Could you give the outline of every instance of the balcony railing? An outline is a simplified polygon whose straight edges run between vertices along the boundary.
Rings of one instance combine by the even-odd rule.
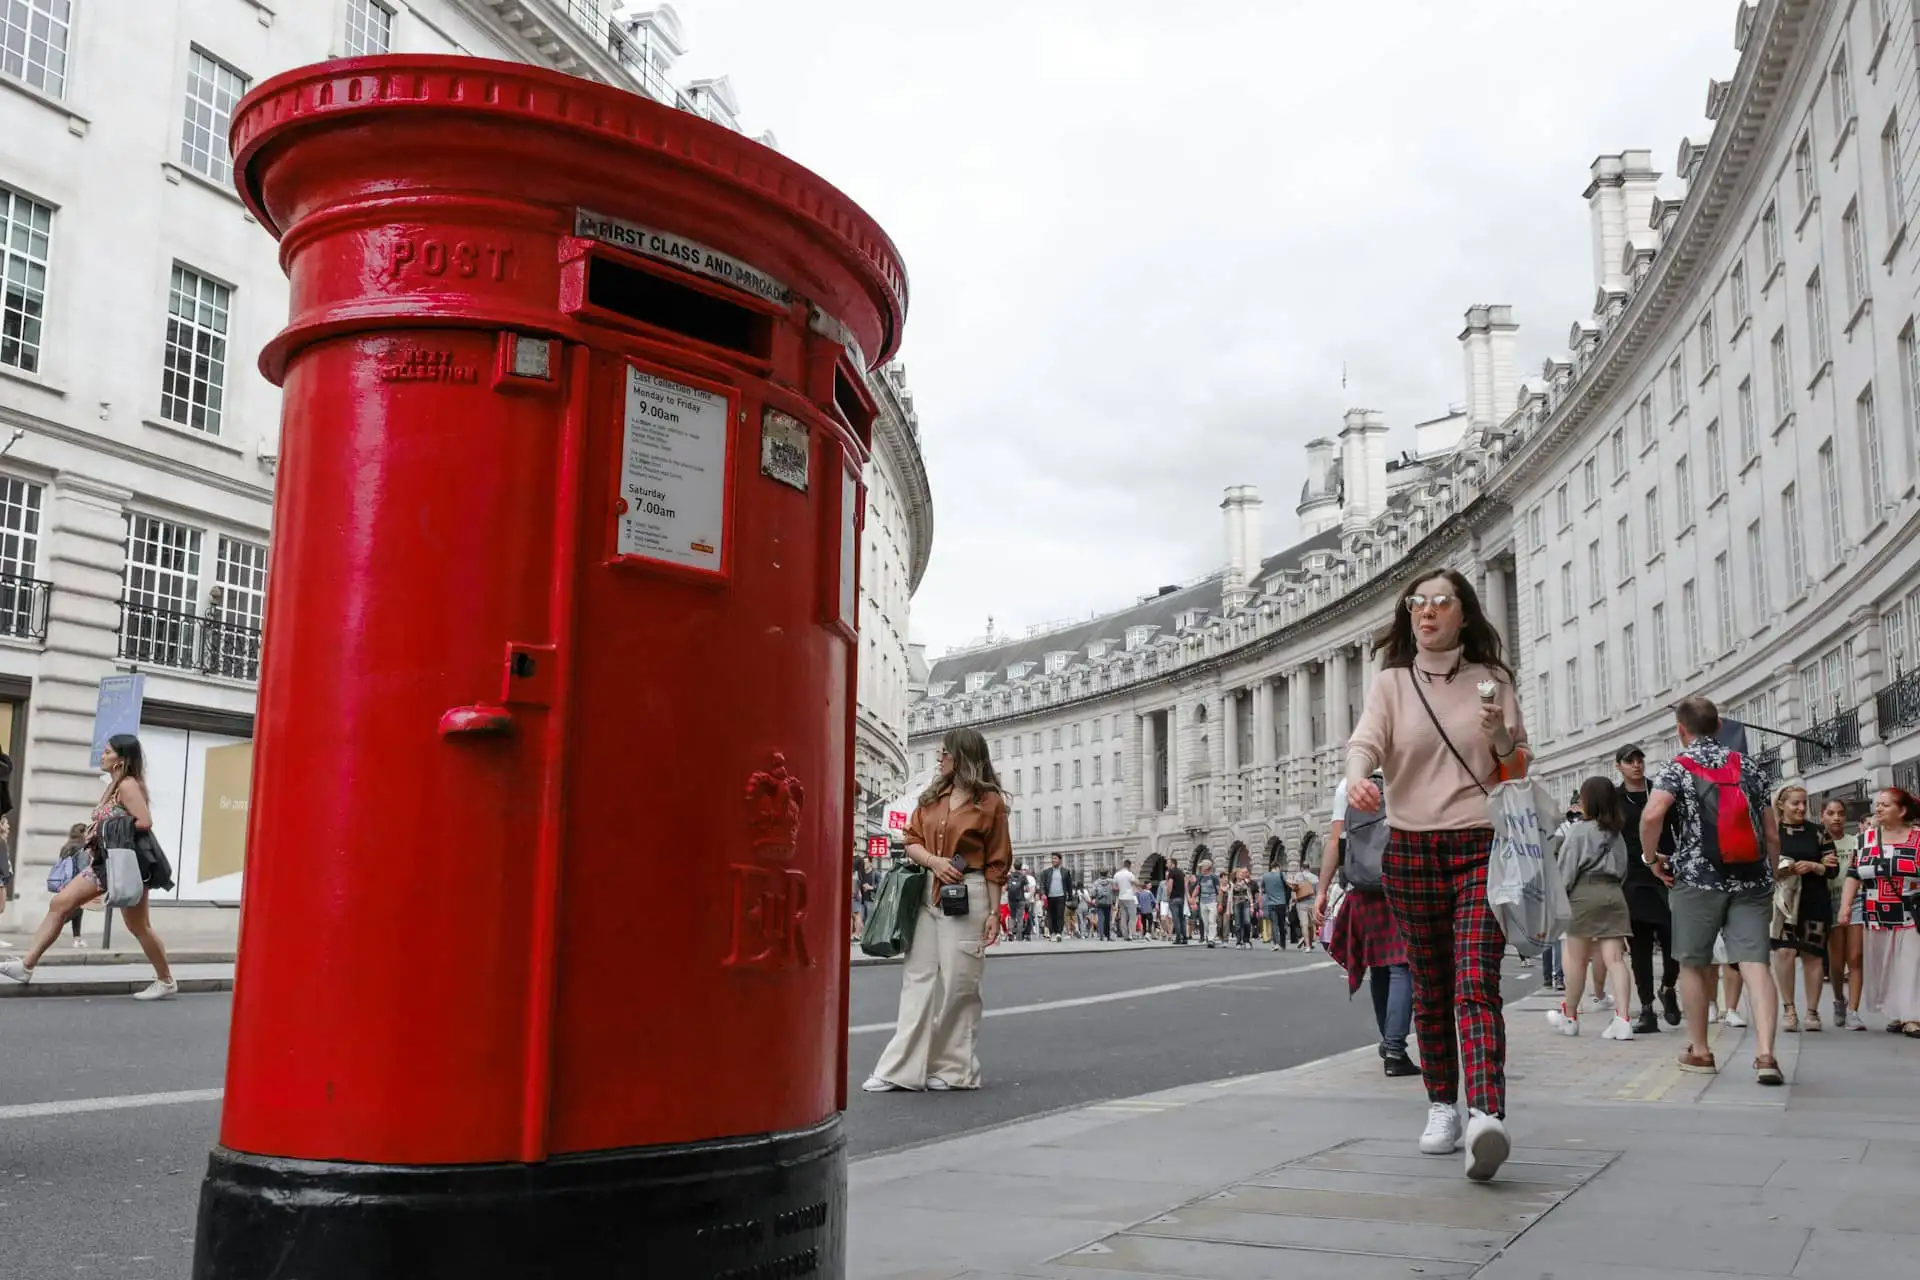
[[[1920,725],[1920,667],[1899,677],[1876,694],[1877,716],[1881,739],[1886,741],[1894,732]]]
[[[1802,740],[1799,744],[1800,759],[1803,773],[1826,767],[1856,754],[1861,750],[1858,709],[1850,708],[1838,712],[1828,720],[1812,725],[1806,735],[1811,741]]]
[[[21,639],[42,640],[46,638],[51,584],[28,576],[7,574],[0,574],[0,635]]]
[[[121,603],[118,657],[133,663],[174,668],[245,681],[258,680],[262,631],[249,624],[227,620],[215,614],[205,617],[125,602]]]
[[[1769,792],[1779,785],[1782,778],[1784,762],[1781,745],[1775,745],[1752,754],[1751,760],[1761,772]]]

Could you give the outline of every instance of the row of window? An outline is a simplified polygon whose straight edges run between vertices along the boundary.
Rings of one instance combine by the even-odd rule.
[[[214,435],[219,435],[224,407],[232,288],[184,264],[174,263],[170,280],[159,416],[167,421]],[[44,322],[56,209],[22,192],[0,186],[0,365],[28,373],[39,373],[44,359]],[[235,107],[252,82],[244,73],[197,46],[189,50],[178,162],[185,168],[225,188],[233,178],[227,140]],[[65,0],[0,0],[0,72],[58,98],[64,93],[71,5]],[[376,0],[347,0],[347,50],[350,55],[385,52],[390,45],[393,11]]]
[[[212,582],[203,584],[203,561],[207,532],[187,524],[137,512],[127,514],[126,555],[123,576],[123,603],[140,612],[194,619],[214,609],[228,623],[258,629],[264,618],[268,550],[264,544],[222,533],[215,538]],[[0,474],[0,577],[15,580],[35,578],[43,516],[44,486],[24,479]]]
[[[1084,808],[1090,812],[1091,826],[1088,831],[1082,804],[1051,806],[1051,826],[1043,823],[1044,810],[1036,808],[1029,811],[1013,810],[1010,817],[1010,833],[1013,840],[1055,840],[1099,837],[1107,834],[1107,806],[1096,800]],[[1116,836],[1124,831],[1122,800],[1116,796],[1111,802],[1111,830]],[[1070,817],[1070,826],[1064,825],[1065,819]]]
[[[66,97],[73,14],[73,0],[0,0],[0,74],[25,84],[52,98]],[[345,0],[343,55],[351,57],[390,52],[396,11],[381,0]],[[200,117],[199,152],[211,159],[214,149],[206,144],[217,138],[221,154],[225,149],[226,127],[212,128],[218,115],[210,108]],[[211,105],[224,91],[218,72],[205,76],[201,88],[209,91],[203,101]],[[246,81],[241,77],[238,90],[227,99],[228,107],[244,93]],[[195,119],[194,92],[190,87],[188,113],[190,127]]]
[[[1095,755],[1091,760],[1091,784],[1096,787],[1104,784],[1105,756]],[[1023,780],[1026,775],[1020,767],[1013,767],[1008,775],[1012,792],[1016,795],[1024,794]],[[1074,759],[1071,763],[1071,786],[1076,789],[1083,786],[1083,761]],[[1064,769],[1062,763],[1054,763],[1051,768],[1052,790],[1057,791],[1063,788]],[[1122,758],[1120,751],[1112,754],[1112,776],[1116,783],[1123,781]],[[1044,791],[1042,767],[1034,766],[1031,771],[1032,789],[1035,794]]]

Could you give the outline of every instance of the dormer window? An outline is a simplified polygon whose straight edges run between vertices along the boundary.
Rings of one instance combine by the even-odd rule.
[[[1144,625],[1127,628],[1125,635],[1125,647],[1127,651],[1135,651],[1144,647],[1148,644],[1157,628],[1150,626]]]
[[[1069,652],[1061,651],[1056,651],[1045,654],[1045,671],[1047,675],[1055,675],[1064,671],[1073,655]]]
[[[1096,661],[1105,657],[1108,650],[1108,642],[1104,640],[1097,640],[1089,643],[1087,650],[1089,660]]]
[[[1017,681],[1023,679],[1033,670],[1035,664],[1028,662],[1019,662],[1011,665],[1007,668],[1007,676],[1010,681]]]
[[[968,694],[976,693],[985,687],[990,678],[990,673],[978,672],[967,674],[965,688]]]

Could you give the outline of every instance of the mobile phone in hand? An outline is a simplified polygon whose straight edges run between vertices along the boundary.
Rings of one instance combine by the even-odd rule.
[[[957,873],[964,875],[967,870],[967,866],[965,856],[957,854],[951,859],[951,867]]]

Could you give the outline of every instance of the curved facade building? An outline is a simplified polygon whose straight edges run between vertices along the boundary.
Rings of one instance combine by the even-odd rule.
[[[918,441],[918,422],[903,366],[894,362],[868,377],[868,387],[879,410],[873,429],[873,456],[866,469],[867,508],[865,517],[855,749],[855,783],[871,834],[880,834],[882,807],[901,793],[908,779],[906,740],[913,657],[909,643],[908,604],[926,569],[932,545],[933,515],[931,492]]]
[[[1466,409],[1417,426],[1415,448],[1388,464],[1376,416],[1351,412],[1337,441],[1313,441],[1299,513],[1306,539],[1276,556],[1258,556],[1257,499],[1242,487],[1227,490],[1225,569],[1071,629],[954,652],[932,665],[926,697],[913,707],[911,752],[917,759],[953,723],[981,726],[1013,788],[1023,857],[1058,851],[1082,866],[1248,843],[1257,862],[1323,829],[1346,738],[1376,667],[1374,649],[1411,571],[1450,564],[1474,578],[1515,658],[1541,776],[1563,793],[1588,773],[1609,773],[1615,747],[1635,740],[1657,759],[1673,750],[1671,704],[1702,691],[1747,725],[1750,749],[1815,792],[1849,795],[1920,773],[1920,544],[1920,341],[1915,332],[1920,103],[1914,37],[1885,4],[1768,0],[1732,11],[1736,59],[1705,85],[1711,137],[1683,141],[1669,176],[1642,150],[1597,158],[1586,176],[1596,287],[1567,344],[1523,383],[1515,367],[1516,328],[1507,307],[1472,307],[1462,334]]]

